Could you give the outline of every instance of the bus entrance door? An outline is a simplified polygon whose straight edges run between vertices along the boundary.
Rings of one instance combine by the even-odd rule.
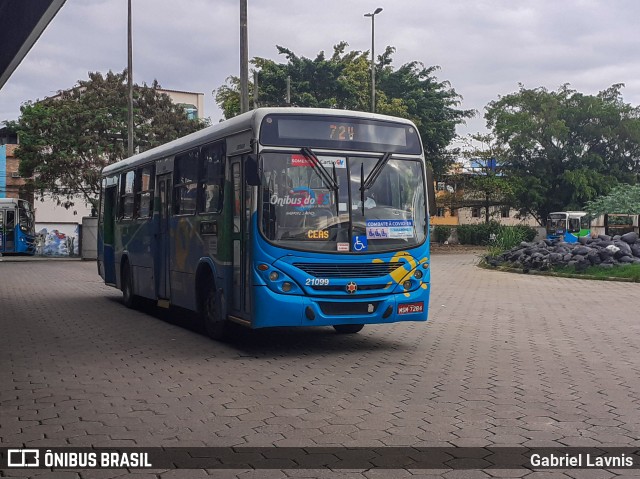
[[[4,210],[0,210],[0,253],[1,255],[4,251]]]
[[[115,251],[115,227],[116,205],[118,194],[118,186],[110,186],[105,189],[104,196],[104,218],[102,246],[103,250],[104,274],[105,283],[116,285]]]
[[[243,181],[244,173],[242,164],[245,156],[232,157],[230,164],[233,187],[233,222],[232,245],[233,276],[232,283],[232,297],[228,299],[229,311],[232,316],[239,320],[249,321],[251,309],[250,278],[250,263],[249,232],[251,209],[251,198],[252,188]]]
[[[7,209],[4,212],[4,219],[0,221],[1,242],[0,247],[0,252],[5,253],[13,253],[15,245],[15,210]]]
[[[156,295],[158,299],[170,299],[170,277],[169,270],[170,266],[169,249],[170,226],[169,222],[171,207],[172,173],[157,176],[157,187],[159,198],[159,211],[156,250],[154,261],[156,288]]]

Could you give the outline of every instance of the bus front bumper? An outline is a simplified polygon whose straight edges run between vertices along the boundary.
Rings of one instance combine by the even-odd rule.
[[[429,284],[423,287],[411,292],[363,298],[356,295],[343,299],[332,299],[275,293],[266,286],[257,286],[254,290],[254,308],[251,328],[294,326],[329,326],[341,324],[379,324],[403,321],[426,321],[429,301]]]

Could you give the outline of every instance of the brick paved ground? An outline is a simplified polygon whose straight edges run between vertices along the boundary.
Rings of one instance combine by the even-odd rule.
[[[247,331],[228,345],[209,340],[187,316],[175,320],[123,308],[119,292],[100,283],[94,262],[64,261],[0,262],[0,446],[297,446],[562,446],[639,446],[640,426],[639,285],[508,274],[477,269],[474,255],[434,255],[430,321],[425,324],[407,323],[366,328],[358,336],[336,335],[331,328]],[[440,477],[439,471],[370,470],[366,471],[238,470],[104,471],[32,471],[40,477],[101,478],[129,475],[138,479],[185,477],[296,478],[329,477],[370,479]],[[457,470],[440,472],[446,479],[483,477],[576,478],[607,478],[632,471],[579,470],[550,472]],[[12,470],[2,474],[26,477],[24,472]]]

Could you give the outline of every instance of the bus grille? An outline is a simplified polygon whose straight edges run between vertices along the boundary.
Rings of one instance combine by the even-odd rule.
[[[401,263],[395,262],[393,263],[372,263],[364,264],[360,263],[350,264],[331,264],[309,263],[293,263],[293,265],[310,275],[315,277],[328,278],[368,278],[383,277],[407,263]]]

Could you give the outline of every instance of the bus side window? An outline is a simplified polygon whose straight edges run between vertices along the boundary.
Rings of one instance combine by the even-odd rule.
[[[213,143],[202,148],[200,156],[200,189],[198,211],[202,213],[219,213],[222,209],[224,177],[225,142]]]
[[[198,179],[198,162],[199,150],[195,149],[180,155],[176,156],[175,161],[177,173],[174,177],[175,179],[175,197],[174,214],[181,215],[193,214],[196,210],[197,191]]]
[[[133,218],[134,212],[134,206],[135,198],[134,193],[135,173],[133,170],[122,174],[121,187],[120,218],[124,218],[129,219]]]
[[[580,223],[581,229],[590,229],[590,220],[588,216],[583,216],[582,218],[581,216]]]
[[[154,165],[149,165],[142,168],[137,171],[136,190],[137,201],[136,202],[137,216],[141,218],[147,218],[151,216],[153,210],[152,203],[154,183]]]
[[[569,221],[569,232],[579,232],[580,230],[580,219],[578,218],[570,218]]]

